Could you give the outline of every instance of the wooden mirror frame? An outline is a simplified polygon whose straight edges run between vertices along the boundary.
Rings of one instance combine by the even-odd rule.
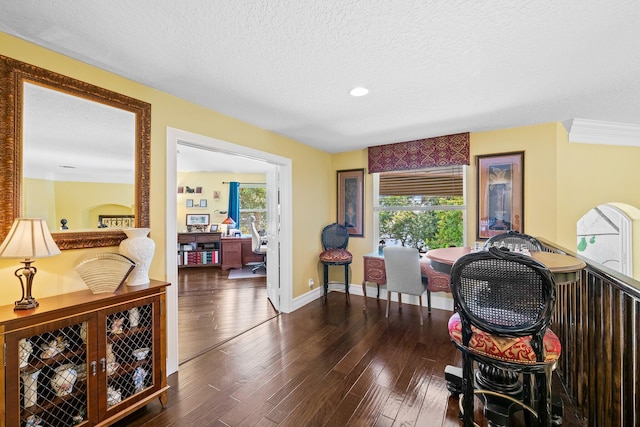
[[[0,200],[2,204],[0,211],[0,242],[4,240],[14,220],[22,215],[21,191],[22,185],[22,134],[24,81],[135,113],[136,117],[135,201],[135,226],[149,228],[150,155],[151,104],[19,61],[0,54],[0,161],[2,169],[0,173]],[[91,231],[51,233],[61,250],[109,246],[117,246],[126,236],[122,230],[97,229]]]

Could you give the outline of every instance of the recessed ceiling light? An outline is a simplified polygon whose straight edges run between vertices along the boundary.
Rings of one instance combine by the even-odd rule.
[[[369,90],[363,87],[356,87],[350,91],[350,94],[355,97],[359,97],[368,94]]]

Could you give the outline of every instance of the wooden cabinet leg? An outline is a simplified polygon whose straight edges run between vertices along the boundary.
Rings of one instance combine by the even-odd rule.
[[[159,401],[163,409],[166,409],[167,405],[167,401],[168,401],[166,391],[159,396]]]

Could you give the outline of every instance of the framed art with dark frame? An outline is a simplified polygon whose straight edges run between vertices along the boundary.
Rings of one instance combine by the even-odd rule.
[[[209,225],[210,214],[186,214],[186,224],[187,226],[191,226],[196,225],[205,226]]]
[[[351,170],[341,170],[337,171],[337,222],[346,226],[350,236],[362,237],[364,224],[363,218],[364,196],[364,169],[353,169]]]
[[[509,231],[524,232],[524,151],[476,156],[477,176],[477,240],[487,239],[495,235]]]

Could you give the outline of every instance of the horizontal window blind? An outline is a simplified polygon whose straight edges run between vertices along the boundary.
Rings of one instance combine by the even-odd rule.
[[[386,196],[463,196],[463,165],[456,165],[455,166],[435,167],[416,171],[394,172],[381,172],[379,176],[379,196]]]

